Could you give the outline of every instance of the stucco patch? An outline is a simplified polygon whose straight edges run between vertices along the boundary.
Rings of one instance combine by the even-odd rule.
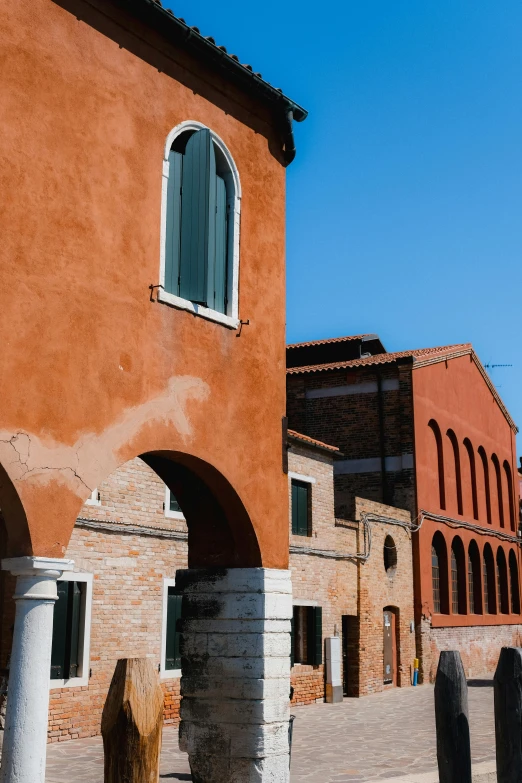
[[[118,452],[122,447],[136,437],[144,426],[153,425],[173,426],[185,442],[193,434],[186,410],[188,400],[204,401],[209,396],[209,387],[202,379],[189,376],[171,377],[164,393],[135,407],[125,410],[116,422],[100,434],[88,433],[81,436],[74,445],[61,444],[51,439],[45,439],[23,431],[14,432],[0,431],[0,461],[14,482],[29,482],[33,484],[46,485],[52,480],[64,483],[82,499],[95,488],[100,480],[114,471],[119,465]]]

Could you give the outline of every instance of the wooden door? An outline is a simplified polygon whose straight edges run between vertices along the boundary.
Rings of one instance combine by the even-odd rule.
[[[384,652],[383,657],[383,678],[384,684],[393,684],[395,677],[394,644],[394,613],[389,610],[385,610],[383,614],[383,635],[384,641],[383,648]]]

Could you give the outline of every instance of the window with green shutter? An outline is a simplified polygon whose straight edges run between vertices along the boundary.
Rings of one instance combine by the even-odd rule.
[[[291,480],[292,528],[293,535],[311,536],[310,512],[311,508],[311,484],[294,479]]]
[[[80,676],[80,647],[81,627],[83,622],[82,611],[82,595],[86,585],[82,582],[70,581],[57,581],[58,599],[54,605],[51,663],[51,679],[66,680]]]
[[[226,315],[228,307],[228,281],[231,251],[229,218],[234,197],[231,175],[223,155],[216,147],[209,130],[204,128],[196,131],[187,131],[177,137],[169,154],[165,238],[165,270],[164,287],[167,292]]]
[[[178,629],[178,622],[181,618],[181,610],[182,596],[176,590],[175,586],[168,586],[167,605],[166,634],[165,659],[165,670],[181,669],[180,640],[180,633]]]

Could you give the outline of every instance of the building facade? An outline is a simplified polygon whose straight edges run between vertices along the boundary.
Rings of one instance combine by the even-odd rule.
[[[338,446],[344,456],[335,464],[335,501],[337,517],[351,518],[356,497],[360,496],[409,510],[416,528],[413,543],[417,648],[424,680],[433,679],[441,649],[459,649],[468,676],[488,676],[494,671],[501,646],[516,644],[520,637],[520,551],[515,479],[516,475],[515,425],[470,344],[388,354],[375,334],[293,345],[288,348],[287,388],[289,425],[314,438],[321,438]]]
[[[84,502],[120,467],[139,456],[175,493],[187,523],[188,568],[176,577],[184,583],[183,619],[187,647],[182,668],[190,698],[185,699],[180,734],[195,777],[216,783],[239,777],[261,780],[288,778],[289,637],[291,618],[286,479],[282,464],[282,419],[285,414],[285,170],[295,153],[292,124],[307,117],[304,110],[234,56],[156,2],[22,1],[0,9],[2,48],[0,103],[5,108],[1,141],[3,241],[0,254],[0,504],[5,527],[4,569],[16,580],[16,603],[1,778],[22,783],[44,783],[54,602],[67,593],[75,614],[82,594],[68,550]],[[246,605],[257,607],[251,659],[238,671],[230,628],[239,644]],[[223,724],[215,694],[222,700],[237,693],[237,717]],[[209,677],[212,696],[196,673],[206,666],[228,672],[230,677]],[[197,654],[206,644],[226,638],[231,642],[216,655]],[[229,738],[225,751],[207,741],[209,731]],[[204,736],[194,718],[203,703],[208,720]],[[205,614],[209,594],[220,608],[219,617]],[[132,607],[133,593],[113,598]],[[261,464],[265,481],[252,481]],[[250,719],[252,701],[262,710]]]

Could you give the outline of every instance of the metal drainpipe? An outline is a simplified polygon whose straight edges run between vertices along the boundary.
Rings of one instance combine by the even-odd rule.
[[[379,431],[380,451],[381,473],[381,488],[382,502],[386,505],[388,502],[388,497],[386,480],[385,457],[385,439],[384,416],[384,404],[381,373],[377,371],[378,399]]]
[[[286,164],[289,165],[294,160],[296,153],[295,141],[293,131],[293,110],[288,110],[285,115],[285,126],[286,124],[284,135],[284,149],[283,153]]]

